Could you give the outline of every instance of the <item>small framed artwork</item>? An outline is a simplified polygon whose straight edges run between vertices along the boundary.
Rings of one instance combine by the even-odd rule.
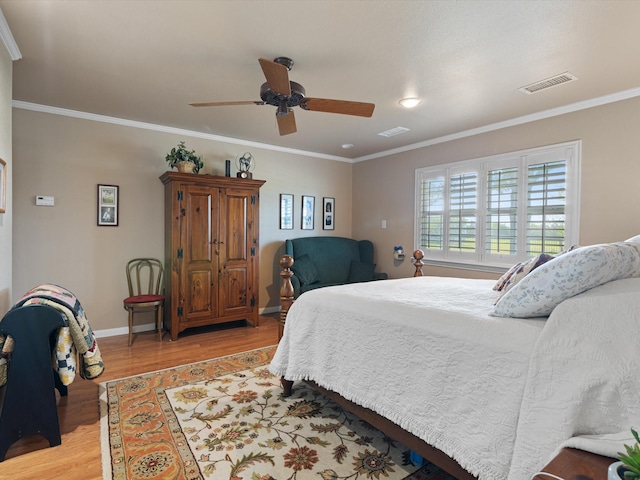
[[[98,191],[97,216],[97,226],[118,226],[119,214],[118,208],[119,204],[119,187],[114,185],[106,185],[98,184]]]
[[[7,166],[5,161],[0,158],[0,213],[6,213],[6,192]]]
[[[302,198],[301,225],[301,230],[314,230],[314,220],[315,200],[315,196],[309,196],[303,195]]]
[[[293,208],[294,196],[291,194],[280,194],[280,229],[293,229],[293,214],[294,216]]]
[[[335,208],[335,199],[331,197],[323,197],[323,230],[334,230],[335,216],[334,218]]]

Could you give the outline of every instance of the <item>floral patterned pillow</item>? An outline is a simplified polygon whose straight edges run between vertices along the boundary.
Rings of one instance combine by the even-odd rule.
[[[520,262],[515,264],[511,267],[500,277],[496,283],[493,288],[494,291],[502,291],[512,276],[518,268],[520,268],[523,262]]]
[[[554,256],[544,253],[542,253],[534,257],[533,257],[526,261],[518,263],[509,269],[492,289],[502,292],[501,295],[502,296],[535,269],[554,258]]]
[[[640,242],[619,242],[608,244],[603,244],[581,247],[553,259],[533,271],[499,299],[491,315],[502,317],[526,318],[548,316],[560,302],[585,291],[611,281],[625,278],[640,277]]]

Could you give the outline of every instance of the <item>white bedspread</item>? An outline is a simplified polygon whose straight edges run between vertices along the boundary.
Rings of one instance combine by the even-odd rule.
[[[563,447],[568,446],[607,456],[617,457],[617,452],[624,451],[623,444],[635,444],[630,427],[640,428],[640,278],[632,278],[608,283],[566,300],[554,309],[534,348],[522,405],[510,478],[523,479],[534,469],[543,466]],[[531,451],[539,454],[532,456]]]
[[[626,358],[616,346],[605,360],[596,338],[584,343],[585,332],[596,337],[604,329],[611,338],[618,322],[610,316],[602,298],[589,304],[587,316],[577,307],[564,307],[547,319],[514,319],[489,316],[497,295],[491,288],[495,281],[432,277],[420,277],[323,288],[304,293],[290,309],[284,334],[269,370],[290,380],[308,379],[382,415],[451,456],[473,475],[485,480],[526,480],[550,459],[563,441],[583,433],[615,433],[632,427],[631,418],[640,419],[638,408],[639,367],[637,358],[640,302],[624,309],[623,316],[635,311],[635,340],[624,340],[632,353]],[[624,371],[615,378],[619,387],[604,387],[611,377],[606,372],[624,365]],[[573,377],[590,377],[587,385],[572,381]],[[631,291],[640,292],[640,281],[628,284]],[[585,390],[593,400],[581,404]],[[624,391],[624,399],[615,399],[615,393]],[[604,423],[608,430],[597,431]],[[635,393],[635,403],[628,402]],[[581,297],[603,288],[596,288]]]

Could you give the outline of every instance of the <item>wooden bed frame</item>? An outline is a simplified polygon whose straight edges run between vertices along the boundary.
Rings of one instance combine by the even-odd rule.
[[[474,476],[461,467],[455,460],[416,436],[406,431],[396,424],[369,409],[365,408],[346,399],[340,395],[324,388],[312,382],[306,382],[311,386],[344,408],[370,424],[406,447],[416,452],[424,458],[460,480],[478,480]],[[282,338],[287,314],[294,301],[294,290],[291,282],[293,259],[290,255],[283,255],[280,260],[282,283],[280,293],[281,306],[278,339]],[[420,249],[413,252],[415,271],[413,277],[424,276],[422,269],[424,254]],[[281,383],[286,397],[292,393],[293,382],[281,377]]]

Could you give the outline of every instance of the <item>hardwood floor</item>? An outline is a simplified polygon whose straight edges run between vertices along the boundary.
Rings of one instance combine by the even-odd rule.
[[[185,330],[175,342],[170,341],[166,333],[161,344],[155,332],[140,333],[135,337],[132,347],[127,346],[128,339],[126,335],[97,339],[105,365],[105,371],[102,376],[94,380],[75,379],[68,389],[68,396],[58,399],[58,413],[62,439],[62,445],[51,447],[41,436],[34,436],[19,440],[7,452],[4,462],[0,462],[0,480],[58,480],[101,480],[102,476],[98,398],[98,383],[147,372],[195,362],[277,344],[278,340],[278,313],[261,316],[259,328],[255,328],[243,321]]]

